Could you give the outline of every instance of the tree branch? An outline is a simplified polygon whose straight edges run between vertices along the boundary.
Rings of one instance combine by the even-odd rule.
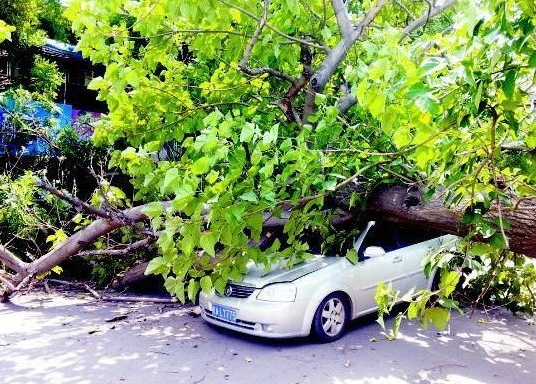
[[[392,185],[379,188],[370,194],[367,205],[367,214],[376,217],[394,222],[410,224],[414,226],[435,229],[445,233],[464,235],[470,232],[470,226],[461,224],[461,219],[464,213],[465,206],[446,206],[443,199],[439,194],[425,201],[421,192],[401,185]],[[515,204],[511,206],[502,205],[502,213],[499,213],[498,204],[502,203],[493,204],[483,217],[491,222],[497,222],[500,214],[511,225],[504,231],[509,240],[510,251],[522,254],[528,257],[536,258],[536,216],[532,210],[527,208],[536,208],[536,197],[531,197],[523,200],[524,207],[520,207]]]
[[[414,20],[418,19],[417,18],[404,4],[397,0],[394,0],[394,3],[404,10],[408,15],[410,17]]]
[[[45,255],[29,264],[28,269],[35,272],[33,274],[41,274],[49,270],[69,257],[78,253],[87,245],[91,243],[103,235],[111,232],[123,226],[132,224],[148,219],[141,211],[149,205],[147,204],[125,210],[113,215],[112,219],[108,220],[102,218],[95,221],[86,227],[73,234],[70,238],[57,248],[49,252]],[[163,202],[164,206],[169,205],[169,202]]]
[[[351,35],[352,29],[348,15],[347,6],[342,0],[332,0],[331,2],[335,15],[340,32],[343,39]]]
[[[283,80],[287,81],[291,83],[295,83],[296,79],[289,75],[269,67],[255,68],[248,67],[248,65],[254,45],[256,44],[267,22],[270,0],[265,0],[264,3],[263,12],[261,17],[258,21],[258,24],[254,33],[247,45],[242,58],[239,63],[239,68],[245,73],[252,76],[258,76],[266,73]]]
[[[287,118],[287,121],[301,123],[302,121],[306,121],[307,116],[311,113],[314,105],[314,100],[305,104],[301,119],[294,106],[294,101],[297,95],[307,86],[312,73],[312,65],[313,57],[311,51],[308,46],[301,44],[300,61],[303,67],[301,76],[288,90],[284,98],[276,102]]]
[[[400,42],[409,36],[417,29],[426,24],[429,20],[453,5],[458,1],[456,0],[446,0],[442,5],[438,6],[432,8],[420,17],[407,26],[402,32],[402,36],[399,41]]]
[[[13,283],[9,275],[4,273],[5,272],[0,271],[0,283],[4,284],[9,292],[13,292],[16,288],[13,284]],[[0,298],[0,302],[2,302],[3,301],[1,297]]]
[[[106,219],[111,219],[111,215],[110,213],[92,206],[78,198],[67,194],[61,191],[60,191],[49,183],[37,178],[36,179],[36,185],[37,187],[47,191],[53,195],[64,201],[65,201],[78,210],[82,210],[95,216],[100,217]]]
[[[279,35],[284,37],[291,41],[296,43],[305,44],[315,48],[322,49],[323,47],[312,43],[309,41],[289,35],[283,32],[270,24],[266,22],[265,24],[267,28],[271,30]],[[237,10],[241,12],[258,21],[261,19],[256,15],[237,5],[231,3],[225,0],[217,0],[219,2]]]
[[[2,262],[9,268],[14,271],[18,273],[25,271],[28,266],[28,264],[19,259],[19,258],[7,249],[4,245],[0,244],[0,262]]]
[[[319,68],[313,76],[310,81],[312,88],[317,92],[321,92],[341,62],[346,56],[350,48],[358,39],[362,37],[364,33],[381,10],[389,0],[378,0],[378,1],[371,10],[367,13],[363,19],[357,26],[353,28],[350,34],[342,37],[340,41],[334,49],[328,54]]]
[[[351,93],[348,93],[340,98],[337,103],[337,108],[339,109],[339,113],[341,114],[345,114],[351,107],[357,103],[357,96]]]
[[[156,237],[148,237],[146,238],[127,245],[123,248],[119,249],[107,249],[99,250],[83,251],[78,253],[78,256],[86,257],[89,256],[124,256],[128,254],[136,251],[140,249],[145,248],[152,244],[156,239]]]

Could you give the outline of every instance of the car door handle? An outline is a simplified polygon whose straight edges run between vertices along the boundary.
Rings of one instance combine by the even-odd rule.
[[[393,258],[393,263],[397,263],[402,261],[402,257],[401,256],[397,256]]]

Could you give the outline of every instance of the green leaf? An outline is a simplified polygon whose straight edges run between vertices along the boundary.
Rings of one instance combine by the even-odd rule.
[[[439,102],[433,95],[429,87],[422,82],[417,82],[411,86],[408,90],[406,94],[410,99],[414,100],[417,105],[423,110],[428,112],[433,115],[439,114],[441,110],[441,106]]]
[[[534,51],[531,55],[528,61],[529,66],[535,68],[536,66],[536,51]]]
[[[156,274],[168,274],[170,269],[165,260],[163,257],[159,256],[150,260],[144,273],[145,275]]]
[[[163,204],[160,202],[152,202],[148,204],[147,205],[147,206],[142,209],[142,213],[149,217],[150,218],[154,218],[162,215],[164,210],[163,208]]]
[[[476,243],[476,242],[471,244],[470,251],[472,255],[479,256],[484,256],[489,254],[493,252],[493,248],[489,245],[485,243]]]
[[[244,126],[240,134],[240,141],[243,142],[249,143],[252,139],[255,132],[255,124],[247,122]]]
[[[399,312],[396,316],[391,327],[391,332],[393,334],[388,337],[389,340],[393,340],[397,338],[400,330],[401,323],[405,316],[404,316],[403,312]]]
[[[213,231],[206,231],[202,233],[199,239],[199,244],[209,255],[214,257],[215,255],[215,246],[219,239],[219,235],[215,231],[211,230]]]
[[[199,293],[200,286],[198,281],[191,279],[188,284],[188,290],[187,288],[188,295],[188,299],[193,302],[194,301],[195,301],[198,291]]]
[[[460,273],[456,271],[448,271],[442,270],[440,280],[439,286],[440,290],[444,296],[449,296],[453,292],[457,285],[459,281],[460,277]]]
[[[409,320],[416,319],[414,318],[418,317],[420,311],[420,307],[418,302],[411,302],[408,307],[407,314]]]
[[[458,309],[459,307],[459,302],[455,300],[447,298],[442,298],[439,300],[439,304],[444,307],[450,309]]]
[[[389,297],[392,292],[392,287],[384,283],[380,283],[376,288],[375,297],[374,297],[377,305],[379,314],[389,313],[388,309],[389,307]]]
[[[167,290],[172,294],[177,297],[177,298],[181,303],[185,303],[186,301],[184,284],[182,281],[175,278],[171,276],[168,276],[165,280],[164,285]]]
[[[500,231],[496,231],[489,239],[489,244],[496,248],[497,249],[506,249],[508,248],[508,244],[507,240]]]
[[[203,276],[200,280],[200,285],[203,292],[208,294],[212,290],[212,286],[213,287],[211,278],[208,276]]]
[[[441,105],[434,96],[430,93],[421,97],[416,100],[416,104],[423,110],[428,112],[433,115],[438,115],[441,111]]]
[[[386,329],[384,319],[382,315],[380,314],[376,320],[376,321],[380,326],[383,329],[381,330],[385,330]]]
[[[417,163],[422,169],[426,169],[426,167],[432,164],[432,162],[435,158],[435,149],[429,146],[425,145],[420,145],[415,151],[415,159]]]
[[[216,110],[212,112],[203,119],[203,123],[205,126],[214,127],[221,121],[224,116],[217,108]]]
[[[167,194],[171,193],[180,186],[181,182],[181,180],[178,173],[178,169],[176,168],[171,168],[167,170],[161,190],[162,195],[163,194]]]
[[[264,221],[262,213],[258,212],[248,216],[246,220],[247,225],[252,229],[254,237],[253,239],[258,242],[260,234],[262,232],[263,224]]]
[[[254,191],[253,190],[249,190],[247,191],[238,197],[242,200],[255,203],[258,203],[258,198]]]
[[[278,136],[279,124],[275,124],[269,131],[264,132],[262,142],[265,147],[267,147],[271,144],[275,142],[276,142]]]
[[[501,87],[504,93],[508,99],[512,99],[514,95],[516,85],[517,71],[518,70],[509,70],[506,74],[506,75]]]
[[[194,175],[199,175],[204,174],[208,172],[210,168],[209,158],[207,157],[201,157],[193,163],[191,170]]]
[[[348,250],[346,254],[346,258],[353,264],[357,264],[358,262],[358,256],[357,251],[353,248],[352,248]]]
[[[370,103],[368,107],[373,117],[378,118],[385,108],[386,96],[382,94],[376,94],[374,98]]]
[[[414,100],[419,98],[425,95],[429,92],[429,88],[422,82],[420,81],[410,86],[406,94],[407,97]]]
[[[16,30],[16,28],[12,26],[7,24],[2,20],[0,20],[0,42],[4,41],[5,40],[11,40],[11,33]]]
[[[227,280],[222,278],[218,278],[214,283],[214,287],[216,291],[217,292],[222,295],[224,293],[227,282]]]
[[[447,326],[450,319],[450,312],[448,309],[439,307],[434,307],[430,308],[426,308],[424,312],[422,325],[426,328],[429,322],[436,326],[440,330],[445,330]]]

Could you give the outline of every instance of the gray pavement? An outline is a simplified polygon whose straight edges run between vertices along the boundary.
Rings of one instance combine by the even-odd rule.
[[[519,318],[501,310],[487,311],[477,310],[472,317],[455,314],[448,333],[438,334],[435,329],[422,330],[418,324],[405,323],[397,340],[389,341],[381,335],[381,330],[371,316],[353,323],[346,337],[332,344],[318,344],[308,339],[266,340],[249,337],[211,327],[192,314],[192,308],[164,304],[99,302],[82,293],[65,292],[49,294],[35,293],[15,297],[12,302],[0,305],[0,384],[65,383],[89,384],[122,383],[185,383],[198,384],[240,383],[385,384],[425,383],[444,384],[536,384],[536,327],[532,320]]]

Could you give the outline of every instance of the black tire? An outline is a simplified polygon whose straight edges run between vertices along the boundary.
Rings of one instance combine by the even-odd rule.
[[[322,300],[315,313],[312,325],[312,329],[317,340],[321,342],[332,342],[338,340],[344,333],[350,318],[350,306],[346,297],[339,293],[332,293]]]

